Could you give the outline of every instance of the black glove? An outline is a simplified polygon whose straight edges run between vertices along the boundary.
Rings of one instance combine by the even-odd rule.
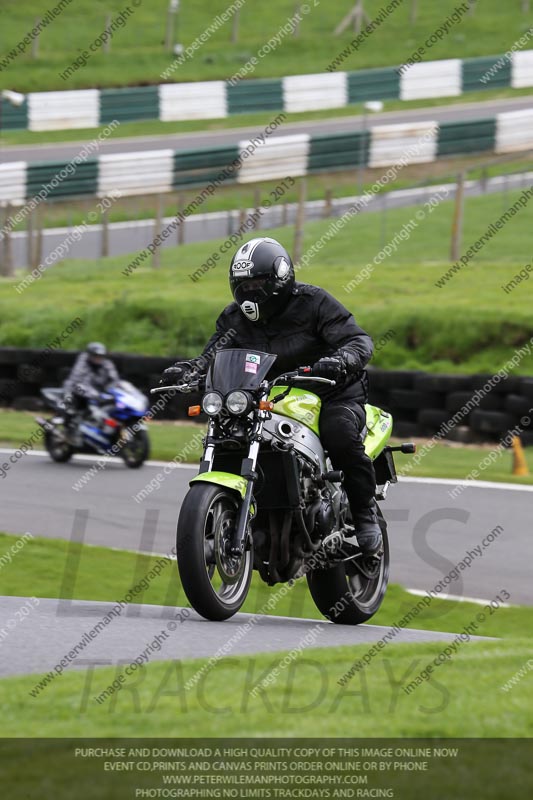
[[[345,373],[344,363],[343,363],[342,359],[336,356],[330,356],[328,357],[324,357],[314,364],[312,368],[312,376],[326,378],[332,380],[339,381]]]
[[[195,360],[179,362],[178,363],[164,370],[160,385],[178,385],[196,382],[200,379],[201,375]]]

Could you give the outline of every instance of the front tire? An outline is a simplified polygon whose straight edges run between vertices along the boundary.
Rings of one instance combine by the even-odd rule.
[[[357,568],[349,562],[330,569],[310,571],[307,575],[308,585],[315,604],[322,614],[337,624],[356,625],[367,622],[380,608],[388,584],[390,557],[386,522],[378,506],[378,517],[383,539],[384,552],[376,576],[371,578],[365,578]]]
[[[220,621],[230,618],[241,608],[247,596],[253,570],[253,550],[251,545],[240,558],[224,556],[224,543],[233,531],[240,505],[236,494],[216,485],[204,483],[197,483],[191,487],[182,504],[177,527],[176,549],[179,574],[187,597],[193,608],[206,619]]]
[[[150,444],[147,431],[143,430],[139,430],[130,437],[122,447],[120,454],[126,466],[132,469],[139,468],[149,456],[150,450]]]
[[[65,429],[63,425],[62,428],[52,427],[46,427],[44,434],[44,443],[47,451],[52,459],[57,463],[65,463],[69,461],[74,452],[73,446],[67,441]]]

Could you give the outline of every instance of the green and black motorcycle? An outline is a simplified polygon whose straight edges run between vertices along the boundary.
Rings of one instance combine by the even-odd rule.
[[[384,551],[380,560],[365,559],[357,545],[341,471],[334,471],[319,438],[320,398],[303,386],[335,381],[312,376],[308,366],[269,381],[265,379],[277,356],[248,349],[229,349],[218,352],[208,372],[202,404],[188,409],[193,416],[202,410],[210,417],[199,472],[191,481],[179,515],[176,548],[179,573],[188,600],[197,612],[209,620],[224,620],[235,614],[245,602],[254,568],[268,585],[292,581],[305,575],[316,607],[335,623],[356,625],[367,621],[378,611],[386,591],[389,569],[389,552],[386,523],[380,512]],[[389,485],[397,481],[392,451],[414,452],[414,445],[387,446],[393,426],[390,414],[367,404],[366,453],[374,460],[378,489],[377,499],[384,499]],[[190,383],[152,391],[191,391],[198,386]]]

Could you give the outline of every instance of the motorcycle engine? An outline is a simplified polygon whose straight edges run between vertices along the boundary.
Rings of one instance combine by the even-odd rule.
[[[336,521],[336,517],[332,499],[328,496],[322,496],[315,518],[314,538],[324,539],[335,527]]]

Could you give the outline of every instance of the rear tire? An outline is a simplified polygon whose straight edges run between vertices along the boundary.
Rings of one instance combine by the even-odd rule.
[[[236,494],[216,485],[205,483],[197,483],[191,487],[182,504],[177,527],[176,549],[179,574],[187,597],[194,609],[206,619],[220,621],[230,618],[241,608],[247,596],[253,570],[253,552],[252,545],[239,560],[222,555],[218,543],[225,540],[232,532],[240,505]]]
[[[380,608],[388,583],[390,558],[386,523],[378,506],[378,517],[383,539],[383,547],[384,551],[377,576],[368,580],[349,562],[330,569],[314,570],[307,574],[308,585],[315,604],[322,614],[336,624],[356,625],[367,622]]]

